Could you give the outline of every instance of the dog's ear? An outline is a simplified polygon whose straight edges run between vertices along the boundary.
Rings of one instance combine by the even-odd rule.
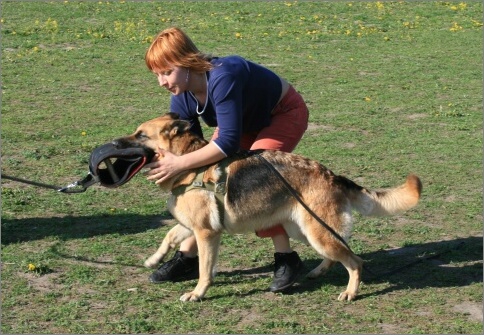
[[[184,133],[190,128],[190,123],[187,121],[181,120],[177,120],[173,122],[172,121],[171,125],[164,130],[164,134],[167,138],[171,139]]]
[[[178,120],[180,119],[180,115],[177,113],[172,112],[167,112],[169,113],[165,113],[164,117],[165,116],[169,117],[174,120]]]

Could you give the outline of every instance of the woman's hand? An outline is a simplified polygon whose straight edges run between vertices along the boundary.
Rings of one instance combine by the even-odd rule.
[[[179,157],[170,152],[160,148],[154,158],[152,162],[144,166],[150,170],[144,173],[146,174],[148,180],[152,181],[154,180],[157,185],[161,184],[161,183],[183,171],[183,168],[180,167],[179,161]]]
[[[157,153],[152,162],[144,166],[150,170],[145,173],[148,180],[153,181],[158,185],[186,170],[196,168],[214,163],[226,157],[224,153],[212,142],[202,148],[184,155],[178,156],[166,150],[159,148]]]

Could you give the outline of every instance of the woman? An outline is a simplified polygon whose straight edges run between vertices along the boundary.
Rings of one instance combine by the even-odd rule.
[[[181,118],[191,123],[191,131],[203,137],[199,117],[209,126],[216,128],[209,144],[196,151],[179,157],[161,149],[159,153],[165,158],[148,164],[148,180],[154,181],[158,184],[182,171],[214,163],[241,150],[270,149],[291,152],[296,146],[307,128],[308,118],[308,110],[302,98],[290,84],[268,69],[246,60],[240,56],[214,57],[201,53],[187,35],[178,28],[169,28],[159,33],[148,49],[145,57],[146,65],[157,77],[159,84],[172,93],[171,104],[171,111],[180,114]],[[256,233],[261,237],[271,237],[275,248],[275,264],[274,279],[270,287],[271,292],[280,292],[293,285],[302,269],[303,265],[297,253],[291,249],[288,237],[283,227],[279,225]],[[198,267],[197,246],[195,237],[191,237],[181,243],[179,250],[171,260],[165,263],[149,277],[152,282],[177,281],[198,278]]]

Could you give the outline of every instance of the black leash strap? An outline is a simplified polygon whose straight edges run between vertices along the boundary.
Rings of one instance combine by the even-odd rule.
[[[61,188],[61,187],[49,184],[46,184],[38,182],[28,180],[11,176],[3,174],[1,174],[1,178],[23,183],[39,187],[41,187],[56,190],[62,189]]]
[[[80,193],[85,192],[88,187],[98,182],[98,179],[93,176],[90,172],[84,179],[75,182],[68,185],[64,187],[57,186],[55,185],[42,183],[24,179],[3,174],[1,174],[1,178],[23,183],[39,187],[55,190],[62,193]],[[74,189],[79,186],[82,188]]]
[[[327,224],[312,211],[304,202],[296,191],[287,181],[273,165],[264,158],[261,154],[255,155],[281,180],[286,188],[291,194],[310,214],[325,228],[336,238],[352,253],[352,250],[344,239],[331,227]]]
[[[297,192],[287,181],[273,165],[263,157],[259,154],[256,154],[260,161],[262,161],[283,183],[286,188],[307,211],[323,226],[336,238],[352,253],[354,254],[350,247],[343,238],[320,218],[306,205]],[[378,274],[372,271],[363,263],[363,268],[371,275],[376,278],[381,277],[388,276],[396,273],[404,269],[412,266],[427,260],[433,259],[441,256],[453,250],[461,247],[465,243],[461,242],[455,247],[436,254],[421,258],[392,270],[388,271],[384,273]]]
[[[257,154],[256,157],[258,157],[260,161],[274,173],[283,183],[286,188],[291,194],[308,212],[315,219],[337,239],[347,248],[350,253],[354,254],[354,253],[346,241],[331,227],[322,220],[312,209],[308,207],[297,192],[271,163],[260,154]],[[375,277],[379,276],[372,271],[363,263],[363,268],[369,273]]]

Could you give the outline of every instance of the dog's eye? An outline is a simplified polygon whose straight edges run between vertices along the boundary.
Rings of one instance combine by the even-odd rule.
[[[145,134],[141,132],[137,134],[136,133],[136,138],[139,140],[146,140],[150,138]]]

